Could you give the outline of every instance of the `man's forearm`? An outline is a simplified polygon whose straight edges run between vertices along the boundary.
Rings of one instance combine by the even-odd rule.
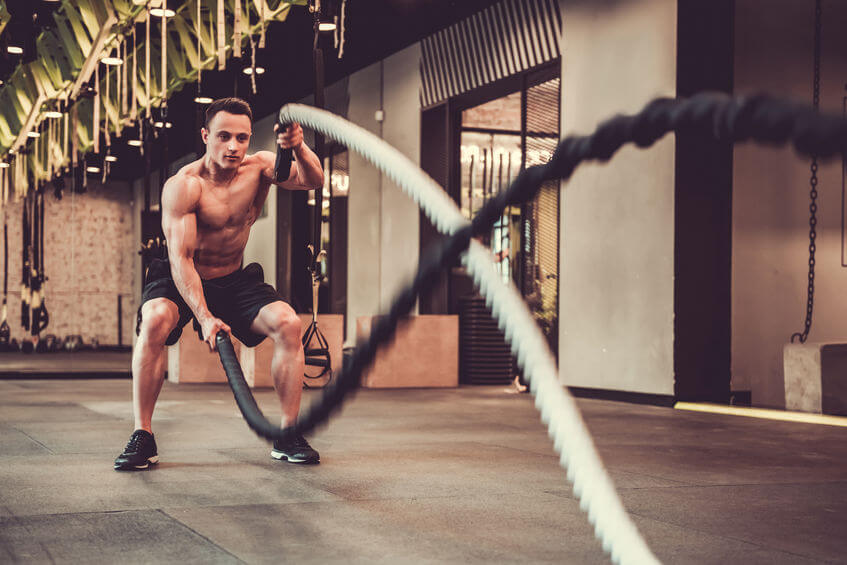
[[[208,309],[203,291],[201,279],[194,266],[192,258],[179,258],[170,260],[172,277],[176,287],[181,296],[193,313],[196,319],[201,322],[212,315]]]
[[[294,153],[296,160],[300,184],[314,188],[323,187],[323,170],[319,159],[315,153],[303,142]]]

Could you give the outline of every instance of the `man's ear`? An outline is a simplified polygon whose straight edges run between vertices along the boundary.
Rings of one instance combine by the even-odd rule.
[[[201,138],[204,144],[207,144],[209,133],[206,129],[205,127],[201,129]]]

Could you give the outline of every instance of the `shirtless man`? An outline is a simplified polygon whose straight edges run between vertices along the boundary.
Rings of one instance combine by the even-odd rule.
[[[247,346],[254,347],[269,336],[274,344],[271,371],[282,410],[282,427],[293,424],[298,416],[304,370],[300,320],[294,310],[263,279],[262,267],[255,262],[242,269],[243,255],[252,224],[257,220],[274,179],[275,153],[264,151],[246,156],[252,130],[252,114],[248,103],[236,98],[224,98],[209,105],[201,136],[208,149],[202,158],[184,167],[166,182],[162,195],[162,225],[168,244],[168,260],[154,260],[147,273],[139,315],[138,337],[132,360],[135,429],[123,453],[115,461],[115,470],[141,470],[159,461],[151,424],[153,410],[164,380],[164,346],[177,342],[186,323],[193,319],[195,329],[214,352],[216,334],[222,330],[234,335]],[[289,179],[279,186],[292,190],[305,190],[323,187],[323,172],[318,158],[303,142],[303,130],[295,122],[284,132],[277,132],[277,144],[294,152]],[[300,463],[319,463],[319,455],[301,435],[285,445],[274,441],[272,458]]]

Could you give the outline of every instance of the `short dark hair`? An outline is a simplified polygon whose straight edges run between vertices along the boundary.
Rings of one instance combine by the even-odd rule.
[[[235,97],[228,97],[216,100],[210,104],[205,113],[205,127],[208,131],[210,122],[215,115],[220,112],[227,112],[232,114],[248,116],[252,124],[253,118],[251,109],[248,103],[242,99]]]

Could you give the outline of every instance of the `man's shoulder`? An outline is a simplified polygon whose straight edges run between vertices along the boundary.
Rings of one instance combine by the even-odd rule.
[[[249,155],[246,155],[243,163],[246,165],[254,165],[263,167],[267,166],[269,161],[275,158],[274,154],[268,151],[261,150]]]
[[[200,180],[201,176],[202,158],[200,158],[181,167],[171,178],[183,181],[190,179],[195,180]]]
[[[202,180],[199,169],[196,162],[183,166],[180,170],[168,179],[164,188],[166,192],[171,192],[181,200],[198,200],[202,192]]]

